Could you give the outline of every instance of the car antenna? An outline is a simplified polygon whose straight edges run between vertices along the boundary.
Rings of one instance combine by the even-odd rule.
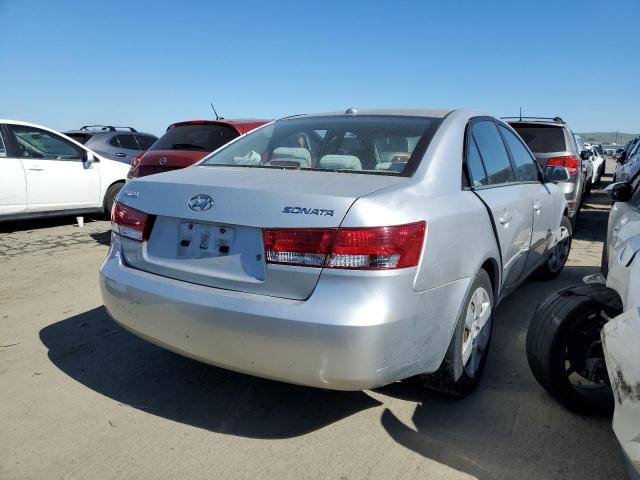
[[[220,118],[213,104],[214,103],[210,103],[211,107],[213,110],[216,117],[216,120],[219,120]]]
[[[522,107],[520,107],[519,112],[519,118],[520,116],[519,120],[522,121]]]

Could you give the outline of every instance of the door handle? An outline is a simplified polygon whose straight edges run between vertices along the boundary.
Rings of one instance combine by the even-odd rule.
[[[115,152],[115,156],[121,157],[125,157],[128,155],[126,154],[121,152],[117,152],[116,154]]]
[[[504,212],[502,216],[499,218],[499,222],[504,225],[508,224],[512,219],[512,215],[508,212]]]
[[[40,165],[35,165],[27,168],[29,169],[27,170],[36,171],[40,171],[44,170],[44,168],[39,166]]]
[[[539,201],[535,201],[533,204],[533,210],[537,213],[539,213],[542,209],[541,203]]]

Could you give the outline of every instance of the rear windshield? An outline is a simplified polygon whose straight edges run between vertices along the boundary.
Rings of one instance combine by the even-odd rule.
[[[69,137],[82,144],[85,144],[92,136],[92,134],[80,133],[65,133],[66,136]]]
[[[559,127],[529,126],[525,126],[511,125],[527,144],[532,152],[537,153],[546,153],[568,151],[565,142],[565,138],[563,129]]]
[[[182,125],[171,128],[159,139],[155,142],[149,150],[182,150],[203,151],[210,152],[215,150],[240,135],[233,128],[222,125],[197,124],[195,125]]]
[[[342,115],[283,119],[256,130],[206,159],[201,165],[218,165],[263,168],[285,168],[409,176],[414,172],[429,142],[442,119],[426,117],[392,116],[350,116]]]

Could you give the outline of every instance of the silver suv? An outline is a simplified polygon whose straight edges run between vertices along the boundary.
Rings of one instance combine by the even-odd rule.
[[[575,216],[581,206],[585,192],[589,193],[587,179],[589,169],[590,155],[576,137],[563,120],[559,117],[550,118],[534,117],[504,117],[526,143],[535,156],[538,163],[543,169],[547,166],[561,166],[567,168],[570,174],[570,181],[557,185],[565,194],[569,210],[569,217],[575,226]]]
[[[88,125],[82,127],[78,130],[63,132],[66,136],[70,137],[101,155],[114,160],[129,164],[137,154],[148,149],[158,139],[155,135],[139,132],[135,129],[131,127],[119,127],[100,125]]]

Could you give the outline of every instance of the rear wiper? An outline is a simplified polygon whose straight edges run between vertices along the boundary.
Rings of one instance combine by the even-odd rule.
[[[207,150],[205,147],[198,145],[187,143],[176,143],[172,145],[173,150],[174,149],[192,149]]]

